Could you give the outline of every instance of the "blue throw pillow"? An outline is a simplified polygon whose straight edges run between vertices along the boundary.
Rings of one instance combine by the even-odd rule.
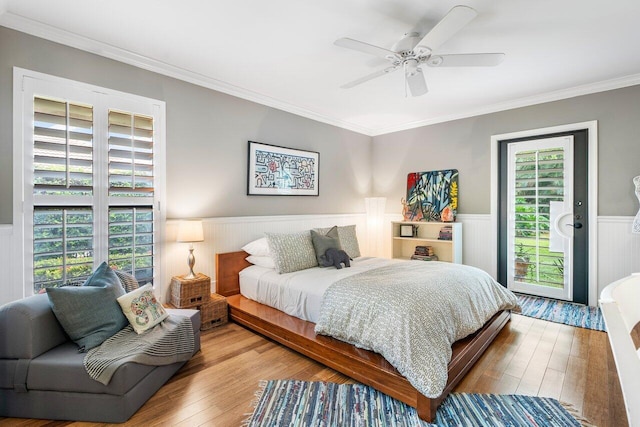
[[[116,298],[126,294],[117,276],[104,261],[87,280],[82,286],[53,288],[47,288],[47,293],[54,314],[69,337],[80,347],[80,351],[86,351],[99,345],[127,325],[128,321],[124,315]]]

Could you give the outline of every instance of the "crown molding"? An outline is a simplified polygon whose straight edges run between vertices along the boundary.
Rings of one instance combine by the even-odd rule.
[[[631,86],[640,84],[640,73],[588,84],[587,84],[517,99],[500,103],[492,104],[476,109],[465,111],[457,114],[442,116],[426,120],[412,122],[401,125],[373,130],[373,136],[377,136],[450,121],[472,117],[529,106],[587,95]]]
[[[260,104],[334,126],[370,136],[372,131],[368,128],[317,113],[309,109],[288,103],[266,95],[239,87],[177,66],[153,59],[133,52],[36,21],[8,12],[0,14],[0,26],[2,26],[97,55],[153,72]]]
[[[372,137],[445,122],[571,98],[640,84],[640,73],[608,80],[545,93],[468,110],[455,114],[441,116],[394,126],[375,128],[362,126],[315,112],[308,108],[290,104],[267,95],[245,89],[214,78],[210,77],[92,39],[8,12],[0,14],[0,25],[15,30],[114,60],[143,69],[270,107],[323,123],[345,129]]]

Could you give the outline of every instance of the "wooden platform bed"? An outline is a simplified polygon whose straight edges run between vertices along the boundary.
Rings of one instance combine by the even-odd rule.
[[[280,343],[360,382],[373,387],[417,409],[420,418],[429,422],[434,422],[437,407],[461,380],[510,319],[510,311],[502,311],[493,316],[482,328],[465,339],[455,342],[452,347],[453,353],[448,369],[448,381],[442,395],[436,398],[428,398],[419,393],[404,377],[379,354],[358,348],[352,345],[327,336],[316,335],[314,331],[315,324],[286,314],[278,310],[240,296],[238,272],[250,265],[244,258],[249,255],[244,251],[216,254],[216,292],[227,297],[230,313],[230,317],[233,321]]]

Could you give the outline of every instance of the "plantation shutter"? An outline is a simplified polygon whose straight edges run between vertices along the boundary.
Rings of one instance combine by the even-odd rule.
[[[539,150],[522,151],[515,154],[515,232],[516,242],[520,241],[514,248],[516,257],[526,255],[531,265],[535,265],[534,277],[529,279],[539,283],[544,283],[552,285],[561,285],[564,279],[557,265],[558,256],[538,248],[549,248],[550,216],[550,202],[564,200],[564,150],[560,148]],[[521,242],[533,242],[537,243],[526,244]],[[542,274],[548,270],[551,272]]]
[[[132,273],[141,285],[153,281],[153,257],[154,240],[153,215],[154,178],[153,174],[154,162],[153,117],[114,110],[110,110],[108,120],[109,129],[108,174],[110,206],[109,211],[109,224],[108,237],[109,263],[115,267]]]
[[[34,100],[34,183],[34,195],[91,195],[93,187],[93,108],[89,106],[37,97]]]
[[[56,287],[71,284],[81,284],[91,273],[93,269],[93,210],[89,207],[85,208],[81,207],[70,208],[58,207],[35,207],[34,212],[34,228],[33,232],[34,244],[34,281],[36,290],[46,287]]]
[[[109,111],[109,196],[152,197],[154,193],[153,181],[153,118],[145,116],[116,111]]]
[[[110,109],[100,101],[92,105],[74,101],[55,99],[38,95],[33,97],[33,163],[24,165],[27,171],[31,169],[32,201],[31,219],[28,223],[32,227],[31,242],[33,250],[32,269],[34,290],[81,283],[90,276],[97,263],[107,260],[111,267],[133,273],[141,284],[152,283],[154,278],[155,232],[154,203],[156,192],[154,185],[154,115],[131,112],[121,109]],[[149,112],[149,105],[132,103],[125,107]]]

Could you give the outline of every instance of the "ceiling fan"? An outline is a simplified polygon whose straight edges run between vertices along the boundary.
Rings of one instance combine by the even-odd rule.
[[[409,32],[390,50],[349,38],[341,38],[335,41],[334,45],[356,50],[383,58],[391,62],[391,66],[345,84],[341,88],[350,88],[370,80],[392,72],[400,68],[404,69],[406,86],[414,97],[426,94],[428,90],[421,66],[425,64],[430,67],[487,66],[494,66],[500,64],[504,58],[504,53],[481,53],[436,55],[432,53],[477,16],[477,12],[471,7],[459,5],[452,8],[430,31],[423,35],[417,32]]]

